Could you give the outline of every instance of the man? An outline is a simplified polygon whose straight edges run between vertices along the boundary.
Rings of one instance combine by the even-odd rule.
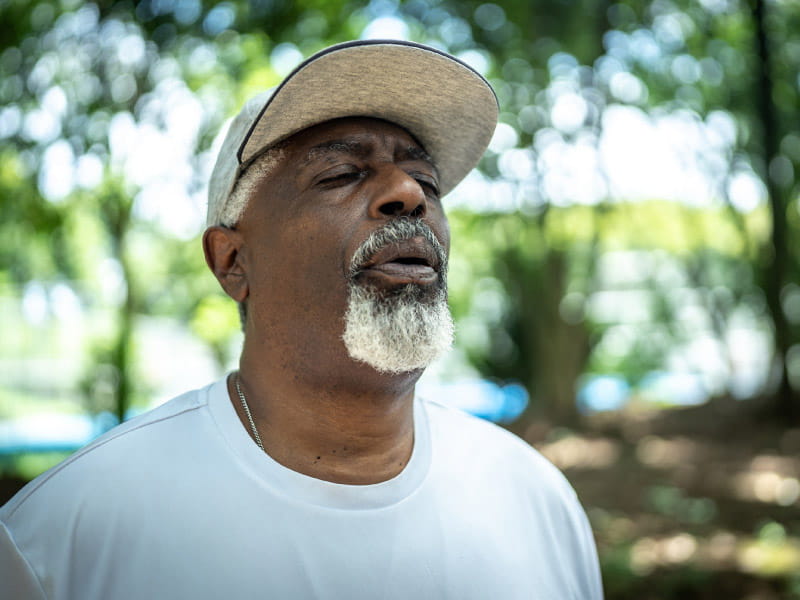
[[[373,40],[333,46],[304,62],[270,95],[258,97],[235,118],[221,148],[209,189],[209,226],[203,240],[207,262],[227,294],[240,304],[245,339],[238,372],[122,425],[26,487],[0,511],[0,596],[14,599],[253,598],[596,599],[602,597],[594,543],[584,514],[566,480],[532,448],[496,426],[414,397],[414,386],[425,367],[451,343],[452,325],[445,302],[449,233],[441,199],[476,163],[488,144],[498,116],[495,96],[485,79],[449,55],[417,44]]]

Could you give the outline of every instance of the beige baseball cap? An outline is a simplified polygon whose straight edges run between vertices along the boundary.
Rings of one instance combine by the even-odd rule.
[[[498,115],[498,100],[489,83],[476,71],[458,59],[440,50],[420,44],[395,40],[362,40],[334,45],[315,54],[298,66],[280,85],[249,100],[232,122],[222,145],[210,179],[207,218],[207,226],[221,225],[221,217],[238,178],[247,166],[266,150],[303,129],[333,119],[344,117],[374,117],[395,123],[411,133],[435,162],[440,175],[440,189],[442,196],[453,189],[476,165],[487,147],[496,126]]]

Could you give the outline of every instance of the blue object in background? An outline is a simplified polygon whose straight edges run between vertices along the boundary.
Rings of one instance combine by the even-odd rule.
[[[577,403],[579,411],[586,414],[620,409],[627,403],[631,394],[631,389],[625,378],[618,375],[590,375],[581,377],[578,383]]]
[[[105,412],[94,416],[69,414],[38,414],[0,422],[0,457],[29,453],[66,452],[76,451],[116,425],[117,421],[115,415]],[[424,386],[423,396],[460,409],[479,417],[498,423],[510,423],[519,417],[528,405],[528,394],[524,387],[515,383],[502,386],[487,380],[476,379],[450,384],[439,384],[432,386]],[[136,416],[132,412],[128,417]]]
[[[515,383],[501,385],[485,379],[476,379],[421,387],[420,395],[443,404],[457,408],[476,416],[498,423],[507,424],[517,419],[525,410],[529,401],[528,391],[522,385]]]
[[[648,401],[661,404],[685,406],[702,404],[708,400],[709,395],[700,375],[686,372],[671,372],[655,371],[646,375],[639,385],[641,396]]]
[[[627,404],[634,393],[642,400],[664,405],[695,405],[707,401],[708,395],[701,378],[697,374],[654,371],[645,376],[634,391],[622,375],[584,375],[578,382],[577,403],[579,411],[585,414],[622,409]],[[106,412],[96,415],[38,414],[0,422],[0,456],[44,452],[69,452],[77,450],[117,424],[115,416]],[[501,385],[486,379],[471,379],[452,383],[420,384],[419,392],[422,396],[496,423],[509,424],[516,420],[528,407],[529,395],[525,388],[517,382]],[[129,418],[142,411],[138,410],[130,413]]]
[[[684,406],[701,404],[708,401],[709,395],[700,375],[687,372],[654,371],[645,375],[635,387],[631,387],[622,375],[588,375],[581,378],[578,383],[577,401],[579,410],[585,414],[622,409],[630,400],[635,395],[637,400],[664,406]]]
[[[0,421],[0,455],[11,455],[35,452],[72,452],[82,447],[117,424],[117,418],[109,412],[103,412],[93,417],[88,415],[46,413],[31,415],[11,420]]]

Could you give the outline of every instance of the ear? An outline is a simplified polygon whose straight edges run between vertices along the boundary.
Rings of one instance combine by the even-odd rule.
[[[224,291],[235,301],[242,302],[246,299],[249,293],[249,289],[243,257],[241,250],[243,243],[241,234],[234,230],[221,226],[208,227],[203,236],[203,248],[207,265],[214,274]]]

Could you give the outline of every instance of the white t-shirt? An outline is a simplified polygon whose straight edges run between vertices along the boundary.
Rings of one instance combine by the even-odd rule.
[[[523,441],[493,425],[432,402],[415,400],[415,446],[407,467],[392,480],[372,485],[342,485],[311,478],[283,467],[257,448],[238,419],[223,380],[203,389],[189,392],[148,413],[119,426],[29,484],[0,510],[0,598],[5,600],[52,599],[90,600],[165,599],[393,599],[434,600],[507,599],[596,600],[602,597],[596,553],[588,523],[571,487],[556,469]]]

